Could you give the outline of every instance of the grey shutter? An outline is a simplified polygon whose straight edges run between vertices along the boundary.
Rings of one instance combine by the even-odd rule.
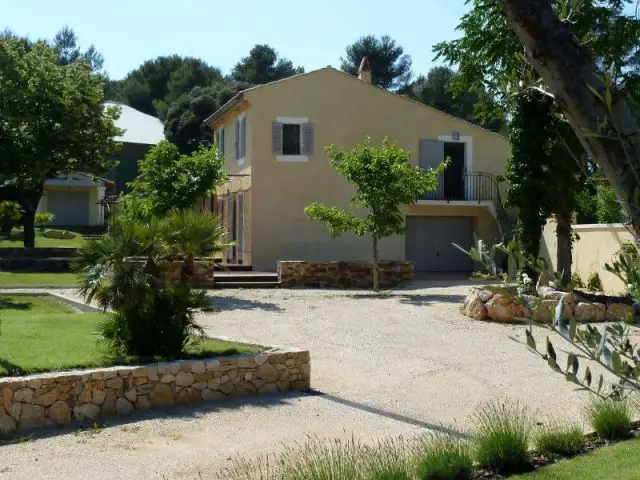
[[[302,127],[302,155],[312,155],[313,151],[313,129],[311,123],[303,123],[301,129]]]
[[[273,122],[272,127],[272,151],[274,155],[282,155],[282,124],[277,122]]]
[[[246,116],[241,117],[241,145],[240,149],[241,153],[241,157],[239,158],[244,158],[246,155]]]
[[[238,192],[237,197],[237,217],[238,215],[237,224],[237,257],[238,263],[243,263],[244,257],[244,196],[243,192]]]
[[[220,134],[219,145],[220,153],[223,157],[224,156],[225,150],[225,144],[224,146],[225,138],[225,130],[223,126],[220,130]]]
[[[444,142],[439,140],[428,140],[422,139],[419,144],[419,166],[423,168],[437,168],[444,160]]]
[[[241,158],[240,155],[240,120],[236,118],[235,125],[235,159],[237,159]]]
[[[235,240],[234,219],[234,197],[232,193],[229,193],[227,196],[226,206],[227,222],[227,227],[228,231],[227,240],[230,243]],[[229,246],[227,249],[227,262],[232,264],[233,258],[233,246]]]

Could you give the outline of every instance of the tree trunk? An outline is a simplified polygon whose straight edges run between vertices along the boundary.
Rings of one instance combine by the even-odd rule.
[[[21,203],[24,210],[23,221],[23,231],[24,235],[23,244],[25,248],[35,248],[35,215],[38,205],[43,194],[44,184],[42,187],[38,189],[24,192],[24,197]]]
[[[373,286],[373,291],[379,291],[380,287],[379,282],[378,254],[377,243],[378,239],[375,235],[373,238],[373,262],[372,266]]]
[[[571,281],[572,269],[572,239],[571,224],[572,218],[571,211],[565,211],[556,214],[557,258],[557,270],[561,275],[562,287],[566,287]]]
[[[640,127],[622,93],[615,91],[613,86],[605,84],[593,60],[559,19],[548,0],[499,0],[500,6],[508,21],[520,40],[531,63],[552,93],[582,144],[602,170],[616,192],[630,218],[636,237],[640,237],[640,150]]]

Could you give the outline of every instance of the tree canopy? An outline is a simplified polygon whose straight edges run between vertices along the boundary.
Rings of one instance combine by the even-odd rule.
[[[299,66],[294,68],[293,62],[285,58],[279,58],[277,53],[273,48],[265,44],[260,45],[255,45],[250,51],[248,56],[243,58],[233,69],[231,76],[235,81],[254,85],[267,83],[289,77],[304,72],[304,68]]]
[[[103,174],[113,165],[106,156],[118,147],[113,138],[122,133],[113,123],[120,113],[117,108],[104,109],[104,78],[93,71],[91,66],[84,61],[61,61],[60,53],[42,41],[29,45],[20,39],[6,37],[0,39],[0,160],[0,185],[14,187],[31,204],[25,213],[25,246],[33,246],[33,224],[35,209],[42,195],[45,180],[63,174],[79,171]]]
[[[341,57],[341,69],[352,75],[357,75],[362,58],[366,56],[371,66],[373,84],[390,90],[398,90],[404,88],[408,85],[412,75],[412,61],[410,56],[404,53],[404,49],[399,45],[389,35],[384,35],[378,38],[372,35],[367,35],[360,38],[354,43],[346,47],[345,57]]]

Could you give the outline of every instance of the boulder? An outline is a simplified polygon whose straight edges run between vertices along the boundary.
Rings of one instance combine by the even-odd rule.
[[[68,231],[52,230],[46,230],[43,235],[48,238],[61,239],[72,239],[76,237],[77,236],[73,233]]]
[[[496,294],[484,305],[487,309],[487,317],[497,321],[509,321],[515,318],[529,318],[531,315],[531,311],[516,298],[500,294]]]
[[[613,303],[608,306],[607,311],[607,319],[611,321],[615,321],[624,320],[630,317],[631,318],[635,317],[635,310],[633,306],[621,303]]]
[[[577,321],[580,323],[601,322],[605,320],[606,307],[603,303],[598,303],[578,302],[574,309],[574,315]]]
[[[545,300],[541,300],[537,303],[537,307],[532,317],[532,319],[538,322],[552,323],[558,302],[558,300],[547,299]],[[565,304],[563,311],[563,319],[570,320],[573,309],[570,304]]]
[[[559,291],[547,286],[543,286],[538,289],[538,294],[542,299],[549,300],[558,300],[562,299],[566,303],[573,304],[577,303],[577,297],[570,293]]]
[[[464,306],[463,313],[467,316],[477,320],[482,320],[486,319],[487,314],[487,310],[485,306],[484,301],[481,299],[478,291],[473,290],[466,298],[464,302]]]

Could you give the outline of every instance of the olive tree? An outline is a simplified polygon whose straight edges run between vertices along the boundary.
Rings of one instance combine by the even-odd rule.
[[[369,236],[372,242],[373,254],[373,290],[379,290],[378,255],[378,240],[393,235],[405,233],[405,219],[401,207],[413,204],[425,191],[435,190],[440,169],[423,169],[409,163],[411,153],[385,138],[380,147],[373,146],[369,137],[364,142],[347,151],[341,151],[332,144],[326,148],[331,164],[354,188],[356,192],[352,198],[351,207],[364,212],[364,216],[338,207],[314,202],[305,208],[305,212],[310,218],[325,222],[332,238],[351,231],[358,236]]]

